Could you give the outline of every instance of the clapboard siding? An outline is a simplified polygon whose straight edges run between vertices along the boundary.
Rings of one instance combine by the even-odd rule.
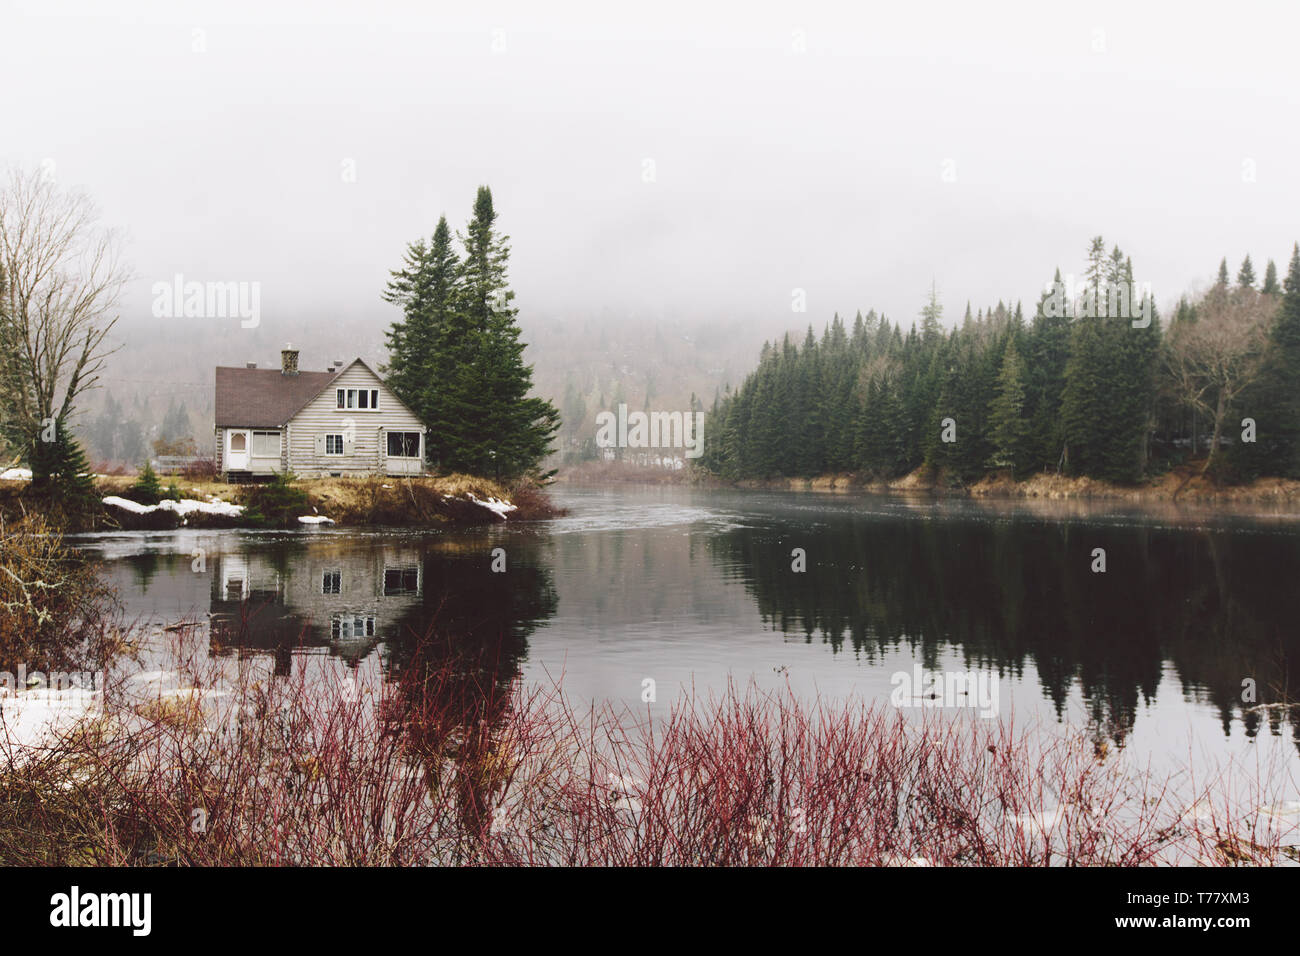
[[[407,431],[424,433],[424,426],[363,362],[356,360],[287,423],[285,446],[289,470],[304,477],[335,473],[347,475],[384,473],[390,470],[386,452],[386,431]],[[379,389],[379,409],[336,409],[336,392],[338,388]],[[348,434],[343,456],[325,455],[324,449],[326,434]],[[416,461],[411,470],[418,473],[422,464]],[[352,429],[348,428],[347,419],[352,421]]]

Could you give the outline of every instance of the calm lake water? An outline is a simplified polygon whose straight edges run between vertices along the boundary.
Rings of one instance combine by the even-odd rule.
[[[1222,513],[1188,507],[913,499],[877,496],[627,487],[560,488],[554,497],[572,513],[554,521],[449,533],[386,530],[273,533],[215,532],[124,533],[81,537],[77,543],[101,558],[130,618],[150,626],[187,619],[204,621],[211,654],[266,654],[283,674],[308,657],[348,668],[366,662],[395,667],[416,637],[434,625],[495,661],[506,676],[561,681],[571,699],[619,702],[662,714],[693,686],[698,695],[722,689],[730,679],[835,699],[854,695],[889,705],[896,673],[987,670],[996,681],[1001,715],[1072,724],[1160,765],[1267,759],[1284,798],[1294,799],[1300,771],[1300,708],[1257,710],[1242,700],[1243,680],[1255,680],[1257,704],[1295,698],[1300,684],[1300,519],[1259,506]],[[641,702],[646,679],[655,681],[655,702]],[[1105,573],[1092,571],[1097,548],[1105,550]],[[795,548],[805,555],[806,571],[793,570]]]

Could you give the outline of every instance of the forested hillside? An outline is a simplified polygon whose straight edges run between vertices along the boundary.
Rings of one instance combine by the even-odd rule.
[[[334,360],[359,355],[379,365],[388,363],[385,332],[400,310],[377,299],[371,314],[306,316],[278,311],[265,315],[259,328],[180,318],[161,321],[125,316],[117,331],[118,351],[107,357],[100,387],[87,393],[74,427],[95,467],[140,466],[156,440],[174,444],[193,438],[200,453],[211,453],[213,366],[240,366],[249,361],[275,363],[286,341],[302,349],[303,368],[323,368]],[[662,316],[597,310],[581,315],[548,314],[523,307],[518,319],[529,362],[534,365],[532,394],[552,401],[560,408],[563,420],[556,463],[563,464],[594,457],[595,414],[625,402],[632,408],[687,409],[692,393],[707,407],[729,382],[739,383],[756,360],[763,336],[778,335],[789,326],[789,316]]]

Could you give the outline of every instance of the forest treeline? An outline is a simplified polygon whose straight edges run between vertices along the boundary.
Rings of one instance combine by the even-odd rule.
[[[1218,480],[1245,480],[1264,475],[1300,477],[1300,409],[1296,386],[1300,365],[1300,244],[1296,245],[1283,283],[1272,260],[1260,281],[1248,255],[1233,280],[1224,259],[1209,290],[1181,298],[1167,323],[1160,318],[1149,290],[1134,282],[1131,260],[1098,236],[1090,244],[1086,269],[1078,284],[1063,282],[1059,268],[1028,318],[1019,302],[971,312],[953,329],[945,329],[935,291],[909,329],[881,315],[858,313],[850,328],[837,314],[818,339],[810,326],[802,342],[764,343],[758,367],[737,390],[717,396],[707,423],[703,468],[727,479],[810,477],[831,473],[854,473],[877,479],[894,479],[923,466],[950,483],[966,483],[1003,470],[1019,477],[1046,470],[1129,483],[1192,459]]]

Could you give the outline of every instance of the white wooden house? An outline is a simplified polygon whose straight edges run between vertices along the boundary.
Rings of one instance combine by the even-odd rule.
[[[303,477],[359,475],[414,475],[424,473],[425,426],[360,357],[347,364],[338,361],[326,372],[299,371],[297,349],[282,350],[280,367],[263,369],[251,363],[243,368],[217,367],[215,371],[215,432],[217,469],[230,480],[288,471]]]

